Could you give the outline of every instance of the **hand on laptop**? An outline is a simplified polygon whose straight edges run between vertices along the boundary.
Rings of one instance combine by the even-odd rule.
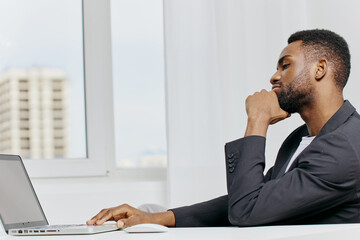
[[[171,227],[175,226],[175,217],[172,211],[163,212],[159,213],[150,213],[144,212],[129,205],[125,204],[119,206],[102,210],[95,216],[90,220],[86,222],[89,225],[101,225],[107,221],[117,221],[117,228],[124,228],[138,224],[145,223],[152,223],[159,224]]]

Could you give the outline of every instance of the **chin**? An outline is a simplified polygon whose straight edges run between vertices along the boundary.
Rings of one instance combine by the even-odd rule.
[[[275,92],[278,97],[281,92],[281,89],[279,88],[275,88],[271,90]]]

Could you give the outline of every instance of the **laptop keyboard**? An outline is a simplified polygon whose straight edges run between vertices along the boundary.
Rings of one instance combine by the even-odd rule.
[[[88,227],[87,225],[83,224],[70,224],[68,225],[49,225],[33,227],[26,228],[29,229],[56,229],[71,228]]]

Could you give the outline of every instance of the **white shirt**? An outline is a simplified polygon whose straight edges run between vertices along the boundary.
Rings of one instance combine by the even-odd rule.
[[[310,137],[306,136],[308,137],[302,137],[302,140],[299,145],[297,149],[289,162],[285,171],[285,174],[288,171],[291,165],[300,153],[312,142],[315,137],[315,136]]]

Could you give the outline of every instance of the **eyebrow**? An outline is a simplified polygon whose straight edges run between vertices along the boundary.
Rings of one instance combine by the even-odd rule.
[[[278,66],[282,65],[285,59],[285,58],[290,57],[292,56],[290,55],[285,55],[279,59],[278,62],[277,66]]]

